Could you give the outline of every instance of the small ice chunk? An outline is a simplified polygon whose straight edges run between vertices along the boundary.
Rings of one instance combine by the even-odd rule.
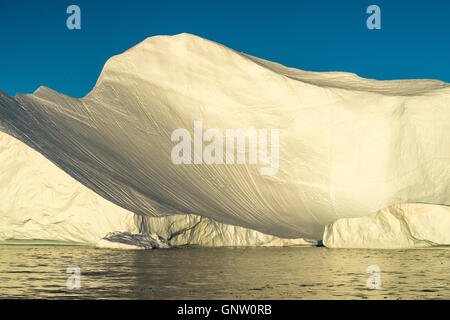
[[[141,234],[134,234],[126,232],[110,232],[102,239],[96,244],[96,247],[101,248],[133,249],[145,249],[166,248],[170,248],[171,246],[169,242],[165,239],[156,234],[151,234],[147,235]]]

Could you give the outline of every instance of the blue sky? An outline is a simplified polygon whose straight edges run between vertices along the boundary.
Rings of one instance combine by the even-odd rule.
[[[301,69],[315,71],[348,71],[368,78],[383,79],[429,78],[450,82],[450,0],[409,1],[405,0],[374,1],[356,0],[336,1],[332,0],[308,1],[297,0],[257,1],[250,0],[230,1],[201,0],[179,1],[129,0],[128,1],[82,0],[0,1],[0,31],[2,35],[0,57],[0,89],[10,94],[29,93],[43,85],[72,96],[82,97],[92,89],[105,61],[111,56],[122,52],[150,36],[164,34],[192,33],[219,42],[239,51]],[[82,30],[67,30],[66,25],[66,7],[76,3],[81,9]],[[376,3],[381,9],[381,30],[369,30],[366,26],[366,7]]]

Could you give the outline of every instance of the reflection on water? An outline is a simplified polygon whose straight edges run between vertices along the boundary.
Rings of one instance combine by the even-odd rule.
[[[163,250],[133,251],[110,250],[70,246],[0,246],[0,298],[87,298],[92,299],[107,298],[144,299],[411,299],[450,299],[449,283],[450,279],[449,266],[450,248],[418,250],[373,250],[331,249],[315,247],[279,248],[187,248]],[[365,271],[370,264],[381,267],[381,290],[367,290],[366,281],[369,276]],[[81,288],[71,290],[66,288],[66,280],[70,275],[66,274],[67,266],[78,265],[81,269]]]

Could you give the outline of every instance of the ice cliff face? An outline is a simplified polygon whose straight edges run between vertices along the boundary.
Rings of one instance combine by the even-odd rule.
[[[208,246],[220,247],[225,246],[305,246],[317,245],[316,241],[307,241],[301,238],[281,238],[259,232],[255,230],[232,225],[223,224],[208,218],[194,215],[172,215],[174,216],[160,217],[134,216],[140,233],[145,234],[156,234],[170,241],[171,245],[180,246],[185,245]]]
[[[13,97],[0,93],[0,118],[1,130],[29,145],[85,186],[107,200],[126,210],[145,217],[158,217],[190,214],[217,222],[249,229],[283,238],[321,239],[325,226],[340,218],[360,217],[398,203],[419,202],[450,205],[450,169],[448,162],[450,155],[450,85],[436,80],[379,81],[363,79],[348,73],[314,73],[289,68],[240,53],[213,42],[186,33],[172,37],[164,36],[152,37],[123,53],[108,60],[93,90],[84,98],[76,99],[42,87],[33,94]],[[239,128],[280,129],[279,170],[274,176],[261,175],[259,165],[244,164],[228,165],[174,165],[170,158],[172,146],[171,133],[178,128],[191,129],[195,120],[202,121],[204,129],[215,128],[222,130]],[[8,188],[6,180],[1,179],[2,188]],[[97,208],[90,215],[101,215]],[[11,168],[2,165],[2,172]],[[9,195],[8,202],[15,201]]]
[[[427,247],[439,245],[450,245],[450,207],[435,205],[416,203],[414,204],[402,204],[389,207],[367,216],[356,218],[339,219],[326,227],[324,234],[323,242],[325,246],[333,248],[414,248]]]

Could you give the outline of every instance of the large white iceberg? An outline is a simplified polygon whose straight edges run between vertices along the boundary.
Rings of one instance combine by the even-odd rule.
[[[143,217],[198,216],[222,224],[241,227],[279,238],[321,240],[325,226],[341,218],[361,217],[398,203],[421,202],[450,205],[450,122],[450,84],[435,80],[408,80],[380,81],[363,79],[353,74],[337,72],[316,73],[292,69],[238,52],[211,41],[187,34],[151,37],[123,53],[108,60],[93,90],[85,97],[76,99],[43,87],[32,94],[18,94],[14,98],[0,92],[0,129],[33,148],[86,187],[107,200],[126,210],[116,216],[121,219],[131,212]],[[261,175],[260,164],[208,165],[204,164],[174,165],[171,160],[171,133],[178,128],[192,129],[194,121],[202,121],[203,129],[214,128],[221,130],[242,128],[279,129],[279,171],[274,175]],[[95,225],[98,219],[113,219],[100,198],[96,198],[100,203],[97,207],[73,220],[88,216]],[[7,180],[2,179],[1,183],[10,206],[17,205]],[[119,231],[113,221],[104,224],[102,231]],[[55,192],[74,197],[74,191],[55,188]],[[2,175],[14,168],[14,159],[9,167],[2,164]],[[16,214],[7,210],[9,216]]]

